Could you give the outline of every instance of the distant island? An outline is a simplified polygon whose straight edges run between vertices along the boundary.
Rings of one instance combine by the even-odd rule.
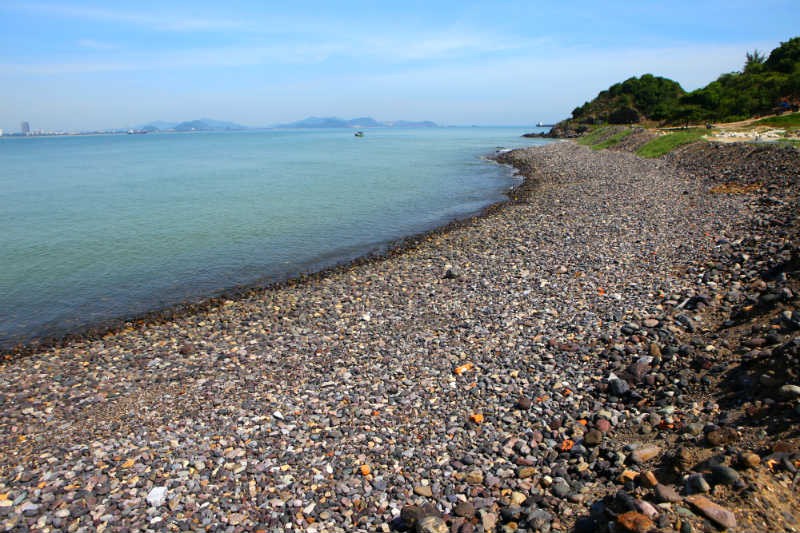
[[[371,117],[364,117],[349,119],[344,119],[336,117],[309,117],[302,120],[286,124],[282,124],[276,127],[283,128],[353,128],[357,129],[381,127],[409,128],[432,127],[438,127],[437,124],[431,121],[408,121],[404,120],[390,121],[378,121]]]
[[[160,132],[204,132],[260,130],[270,129],[333,128],[365,129],[370,128],[434,128],[439,126],[431,121],[410,121],[406,120],[386,121],[379,121],[371,117],[364,117],[349,119],[344,119],[336,117],[316,117],[312,116],[295,122],[258,127],[246,126],[234,122],[203,118],[180,122],[174,122],[159,120],[152,121],[132,127],[92,130],[78,132],[34,130],[29,129],[25,131],[4,133],[0,129],[0,136],[11,137],[70,136],[78,135],[141,134]]]
[[[136,130],[147,132],[163,131],[168,132],[215,131],[237,131],[255,129],[294,128],[349,128],[354,129],[379,128],[405,128],[438,127],[436,123],[429,121],[409,121],[405,120],[389,121],[379,121],[371,117],[362,117],[350,119],[344,119],[336,117],[309,117],[304,119],[290,123],[259,127],[250,127],[232,122],[204,118],[181,122],[153,121],[137,127]]]
[[[192,131],[237,131],[251,129],[251,128],[232,122],[222,121],[206,118],[202,118],[189,121],[179,122],[153,121],[139,127],[135,129],[148,132],[163,131],[189,132]]]

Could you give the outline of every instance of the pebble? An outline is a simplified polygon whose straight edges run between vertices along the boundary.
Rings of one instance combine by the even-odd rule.
[[[618,478],[620,482],[624,484],[628,482],[632,482],[638,478],[641,474],[637,471],[628,469],[624,469]]]
[[[684,472],[691,469],[694,459],[694,458],[688,448],[682,447],[677,450],[677,453],[674,458],[675,465],[679,471]]]
[[[613,395],[618,396],[622,396],[630,391],[630,387],[626,381],[619,378],[613,378],[609,380],[609,390]]]
[[[659,515],[659,513],[653,505],[646,501],[642,500],[635,500],[635,504],[636,510],[643,514],[652,520],[655,520]]]
[[[693,474],[687,477],[686,482],[686,489],[687,493],[691,494],[696,493],[706,493],[710,491],[711,487],[702,474],[696,473],[698,474]]]
[[[744,451],[739,454],[738,458],[740,464],[746,468],[755,468],[761,463],[761,459],[759,455],[748,451]]]
[[[526,410],[530,409],[532,405],[532,401],[530,398],[526,397],[520,397],[517,401],[517,407],[522,410]]]
[[[475,508],[471,503],[467,502],[458,502],[453,509],[453,513],[457,516],[467,518],[472,518],[475,514]]]
[[[657,484],[654,489],[656,501],[661,502],[677,503],[682,501],[682,498],[673,487],[669,485]]]
[[[739,440],[738,432],[732,428],[728,428],[724,428],[713,430],[706,434],[706,439],[711,446],[722,446],[736,442]]]
[[[413,488],[415,494],[421,496],[430,498],[433,495],[431,487],[427,485],[418,485]]]
[[[658,484],[658,480],[655,474],[652,471],[648,470],[643,472],[639,480],[642,487],[649,488],[655,488]]]
[[[414,505],[408,505],[403,507],[399,515],[402,522],[407,529],[416,529],[419,522],[426,514],[436,514],[434,509],[425,509],[422,507]]]
[[[592,429],[585,434],[583,438],[583,442],[588,446],[596,446],[602,443],[603,439],[603,434],[600,430]]]
[[[737,523],[735,516],[732,512],[704,497],[699,495],[691,495],[686,498],[687,502],[689,503],[703,515],[711,520],[721,527],[726,529],[735,528]]]
[[[483,510],[482,509],[480,513],[481,525],[485,531],[494,531],[497,523],[498,518],[497,514]]]
[[[527,496],[522,493],[517,491],[513,491],[510,496],[510,500],[513,505],[521,505],[527,500]]]
[[[662,450],[661,446],[655,445],[646,445],[638,448],[633,451],[630,456],[630,459],[633,463],[638,464],[644,463],[652,460],[659,456]]]
[[[478,485],[482,484],[484,480],[484,475],[482,471],[477,469],[469,472],[466,476],[466,481],[471,484]]]
[[[182,355],[191,355],[195,353],[196,352],[196,348],[194,344],[189,342],[185,342],[187,343],[183,343],[179,349],[179,353]]]
[[[527,521],[533,531],[544,533],[548,533],[551,529],[551,525],[553,521],[553,516],[543,509],[537,508],[528,513]]]
[[[550,488],[551,492],[556,496],[560,498],[565,498],[570,495],[571,491],[571,487],[565,480],[561,479],[556,479]]]
[[[527,479],[533,477],[537,473],[537,469],[534,467],[520,467],[517,471],[517,477],[520,479]]]
[[[659,360],[662,358],[662,354],[661,347],[656,343],[651,343],[649,346],[649,353],[654,359],[655,360]]]
[[[791,384],[787,384],[780,387],[779,392],[782,396],[789,398],[800,398],[800,386]]]
[[[417,524],[416,529],[417,533],[449,533],[449,528],[443,519],[437,516],[430,515],[422,517]]]
[[[696,436],[700,435],[703,431],[704,427],[704,424],[697,422],[693,422],[685,425],[685,432],[691,435]]]
[[[26,502],[18,509],[24,516],[29,517],[37,516],[39,514],[40,506],[37,504],[30,502]]]
[[[610,421],[603,418],[599,418],[595,423],[595,427],[601,432],[605,434],[609,432],[612,426]]]
[[[715,484],[719,484],[733,486],[740,478],[740,474],[733,468],[721,465],[716,465],[711,467],[710,477],[712,482]]]
[[[623,530],[635,533],[645,533],[655,526],[652,520],[643,514],[635,511],[629,511],[622,514],[617,517],[617,522]]]
[[[155,507],[159,507],[165,503],[167,491],[167,487],[163,486],[158,486],[152,488],[147,495],[146,500],[151,506]]]

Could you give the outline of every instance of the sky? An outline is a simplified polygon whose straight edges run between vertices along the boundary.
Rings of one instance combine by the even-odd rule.
[[[688,91],[705,85],[723,73],[742,69],[747,51],[767,52],[798,34],[797,0],[653,1],[435,1],[247,1],[243,0],[137,1],[0,0],[0,129],[16,133],[24,120],[34,129],[72,131],[138,126],[156,120],[180,122],[205,117],[262,127],[312,116],[373,117],[379,120],[431,120],[444,125],[529,125],[568,118],[572,110],[615,82],[648,73],[675,79]]]

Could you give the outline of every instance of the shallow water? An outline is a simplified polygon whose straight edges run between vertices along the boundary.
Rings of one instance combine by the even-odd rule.
[[[481,158],[499,147],[521,147],[544,141],[520,138],[525,128],[439,128],[404,130],[367,130],[364,138],[355,138],[350,130],[286,130],[210,133],[88,136],[49,138],[0,138],[0,348],[41,337],[56,336],[101,323],[219,294],[234,287],[264,284],[325,267],[374,251],[397,239],[470,215],[501,199],[516,179],[509,170]]]

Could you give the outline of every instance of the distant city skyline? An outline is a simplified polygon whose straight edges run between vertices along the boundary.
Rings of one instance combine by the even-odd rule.
[[[0,3],[0,99],[0,129],[14,133],[25,120],[34,131],[73,131],[131,127],[157,120],[180,122],[204,116],[256,127],[299,120],[309,116],[374,117],[380,120],[429,120],[445,125],[525,125],[557,121],[613,83],[646,73],[669,77],[689,91],[713,81],[720,74],[741,69],[748,51],[768,52],[796,34],[796,0],[675,2],[521,2],[408,2],[400,4],[304,1],[278,4],[239,0],[222,3],[200,0],[182,7],[152,0],[107,2],[94,1],[12,0]]]

